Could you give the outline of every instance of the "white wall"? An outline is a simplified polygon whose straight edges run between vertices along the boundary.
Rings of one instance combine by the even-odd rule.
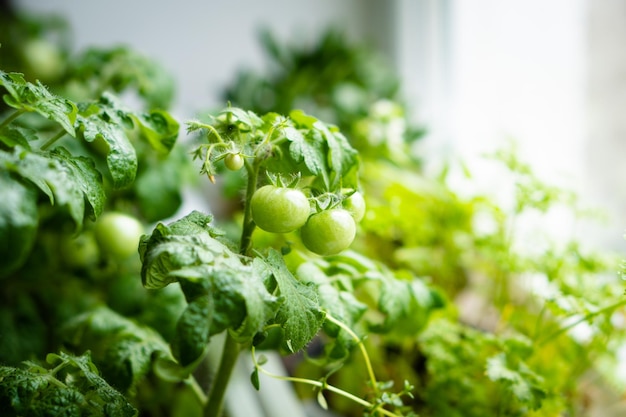
[[[17,6],[26,10],[41,12],[54,12],[67,18],[73,30],[76,50],[93,45],[104,46],[127,44],[164,64],[177,79],[178,98],[174,109],[185,117],[201,109],[223,105],[218,99],[222,88],[233,80],[237,69],[243,66],[261,67],[265,62],[257,37],[260,27],[269,27],[274,33],[287,38],[315,39],[318,33],[332,24],[337,24],[354,38],[364,38],[373,26],[367,24],[370,1],[352,0],[271,0],[257,1],[235,0],[222,1],[200,0],[161,1],[147,0],[108,0],[104,1],[86,0],[14,0]]]

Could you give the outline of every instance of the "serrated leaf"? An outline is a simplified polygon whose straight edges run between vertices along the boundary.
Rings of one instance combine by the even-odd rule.
[[[211,217],[197,212],[191,214],[168,225],[158,224],[150,237],[146,236],[140,244],[140,257],[142,261],[142,278],[146,288],[160,288],[174,281],[179,281],[188,302],[202,308],[187,316],[183,314],[183,319],[189,318],[189,322],[181,324],[184,333],[179,332],[179,345],[185,346],[190,355],[185,356],[184,362],[192,360],[203,350],[209,336],[226,329],[239,341],[250,341],[262,328],[266,321],[275,314],[277,301],[267,290],[264,284],[269,276],[269,271],[266,265],[259,259],[252,260],[238,255],[216,238],[218,232],[210,225]],[[207,300],[197,300],[203,296]]]
[[[76,225],[80,227],[86,214],[99,215],[102,210],[105,198],[105,194],[101,182],[101,178],[92,161],[84,156],[73,157],[63,148],[57,148],[48,152],[33,153],[16,147],[12,153],[0,153],[0,164],[10,171],[35,184],[50,200],[51,204],[67,207],[69,213]],[[90,211],[85,213],[85,200],[89,203]]]
[[[63,416],[73,416],[94,415],[128,417],[136,416],[137,412],[124,396],[110,386],[99,374],[89,355],[75,356],[62,353],[48,355],[47,362],[54,367],[54,373],[41,366],[30,364],[27,369],[0,367],[0,401],[4,413],[11,415]]]
[[[35,240],[38,224],[39,215],[37,207],[37,194],[34,189],[9,176],[8,172],[0,170],[0,188],[2,192],[2,199],[0,205],[0,278],[13,272],[22,265],[31,251]]]
[[[308,344],[319,331],[325,316],[319,305],[317,295],[313,286],[304,284],[296,279],[288,269],[280,253],[272,249],[268,254],[267,262],[270,267],[278,288],[278,292],[281,298],[282,302],[276,315],[275,321],[282,326],[285,339],[290,349],[294,352],[298,351]]]
[[[8,94],[4,96],[4,101],[11,107],[31,112],[37,112],[48,119],[59,123],[66,132],[71,136],[75,136],[74,125],[77,114],[77,108],[75,104],[69,100],[55,95],[49,92],[47,88],[38,81],[35,84],[25,81],[23,75],[18,73],[6,73],[0,69],[0,84],[7,90]]]
[[[64,328],[63,332],[67,342],[79,350],[91,349],[94,361],[102,371],[107,380],[118,389],[124,392],[130,390],[144,377],[151,371],[157,358],[173,360],[171,356],[169,347],[157,332],[150,328],[139,324],[105,307],[98,307],[72,319]]]
[[[229,250],[225,245],[216,239],[217,231],[211,226],[212,216],[195,211],[184,217],[167,225],[159,222],[150,236],[144,236],[141,241],[139,247],[140,258],[142,262],[142,282],[145,287],[151,289],[159,289],[178,279],[170,273],[190,266],[206,264],[214,261],[215,257],[224,253]]]
[[[123,114],[118,113],[108,105],[109,101],[103,101],[82,106],[77,118],[76,127],[77,135],[88,142],[101,138],[108,145],[107,160],[107,165],[112,178],[114,187],[121,188],[128,185],[134,180],[137,169],[137,156],[134,148],[127,137],[126,131],[132,127],[132,121]]]

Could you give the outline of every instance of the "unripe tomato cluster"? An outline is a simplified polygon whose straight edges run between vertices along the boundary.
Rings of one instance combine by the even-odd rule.
[[[363,218],[365,210],[365,203],[361,194],[357,192],[352,194],[342,202],[342,206],[332,208],[311,214],[311,209],[308,199],[301,190],[270,185],[265,185],[257,190],[251,198],[251,212],[253,220],[260,229],[273,233],[289,233],[299,229],[301,239],[305,247],[314,253],[325,256],[337,254],[350,246],[356,235],[356,223]]]

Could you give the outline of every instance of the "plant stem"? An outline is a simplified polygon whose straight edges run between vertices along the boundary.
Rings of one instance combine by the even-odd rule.
[[[256,359],[254,348],[252,350],[252,358],[255,368],[264,374],[275,379],[297,383],[301,383],[314,386],[319,388],[322,390],[327,390],[333,392],[369,409],[390,417],[399,417],[396,414],[379,406],[373,404],[344,390],[328,384],[325,382],[303,378],[278,375],[268,371],[259,365]]]
[[[252,243],[252,234],[255,228],[255,224],[252,219],[251,206],[250,202],[253,194],[256,190],[259,170],[259,163],[256,157],[251,164],[246,160],[245,165],[248,176],[248,180],[244,205],[244,213],[243,226],[240,247],[240,253],[243,255],[248,255],[251,249]]]
[[[577,320],[565,326],[550,334],[538,343],[540,346],[545,344],[557,337],[563,333],[571,329],[582,322],[587,321],[601,314],[609,312],[622,306],[626,305],[626,298],[622,298],[617,302],[593,312],[589,313]]]
[[[212,386],[204,412],[204,417],[220,417],[223,407],[224,397],[232,371],[237,360],[240,349],[239,345],[230,334],[227,332],[223,347],[222,356],[218,370],[215,378],[212,382]]]
[[[1,130],[7,126],[14,120],[19,117],[19,116],[25,112],[25,110],[21,109],[15,111],[10,115],[1,123],[0,124],[0,130]]]
[[[349,327],[340,321],[336,319],[329,314],[325,315],[327,320],[338,326],[348,333],[357,343],[363,355],[366,366],[367,371],[372,385],[372,389],[377,397],[379,393],[378,385],[369,356],[362,341],[357,334],[352,331]]]
[[[63,130],[62,130],[52,137],[39,148],[42,150],[46,150],[67,133]]]
[[[224,398],[231,374],[236,363],[241,348],[235,339],[227,332],[223,347],[221,361],[216,376],[212,383],[204,413],[204,417],[220,417],[223,408]],[[253,194],[256,190],[259,167],[259,162],[255,159],[253,163],[245,162],[248,179],[244,207],[244,214],[243,227],[240,245],[240,254],[246,255],[251,251],[252,236],[255,226],[251,214],[250,202]]]

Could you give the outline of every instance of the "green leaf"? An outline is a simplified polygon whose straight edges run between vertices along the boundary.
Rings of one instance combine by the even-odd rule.
[[[154,222],[174,215],[182,203],[182,185],[188,181],[192,173],[192,167],[186,152],[183,147],[175,147],[166,159],[157,155],[146,158],[143,165],[144,169],[140,169],[133,186],[141,212],[148,222]],[[195,169],[193,172],[195,180]]]
[[[220,233],[210,225],[211,217],[197,212],[193,212],[187,216],[168,225],[157,224],[151,236],[145,236],[140,244],[140,255],[142,262],[142,280],[147,288],[160,288],[178,280],[189,304],[179,323],[177,347],[182,359],[186,363],[195,359],[204,349],[209,336],[228,328],[238,341],[249,341],[275,313],[277,301],[267,290],[265,285],[270,273],[266,265],[259,259],[252,260],[237,254],[216,238]]]
[[[0,402],[3,412],[7,412],[11,415],[36,416],[81,416],[90,415],[131,417],[137,415],[137,410],[117,391],[110,386],[99,374],[89,355],[75,356],[63,353],[48,355],[47,362],[55,368],[51,370],[29,363],[27,369],[0,367]]]
[[[4,96],[4,101],[10,106],[14,108],[31,112],[36,112],[47,118],[60,124],[69,135],[75,136],[74,125],[77,114],[77,108],[75,104],[69,100],[56,96],[49,92],[47,88],[38,81],[35,84],[25,81],[23,75],[18,73],[6,73],[0,69],[0,84],[7,90],[8,94]]]
[[[120,391],[125,392],[130,390],[153,369],[156,359],[173,361],[168,345],[156,331],[146,326],[141,325],[105,307],[98,307],[72,319],[65,327],[63,331],[67,342],[79,350],[91,349],[95,362],[102,371],[106,379]]]
[[[210,339],[212,319],[214,308],[212,302],[212,298],[208,296],[199,296],[190,302],[178,321],[176,331],[176,336],[173,345],[173,351],[174,355],[183,366],[189,365],[202,356]]]
[[[105,198],[105,194],[101,182],[101,176],[90,159],[81,156],[73,157],[63,148],[57,148],[48,152],[33,153],[17,147],[10,153],[0,153],[0,165],[35,184],[50,200],[51,204],[66,207],[75,224],[80,227],[86,214],[97,216],[101,213]],[[89,205],[90,211],[85,213],[85,200]]]
[[[0,171],[0,188],[2,192],[2,200],[0,204],[0,277],[4,277],[14,271],[22,265],[30,253],[35,241],[39,216],[37,206],[37,194],[34,189],[14,179],[5,171]]]
[[[167,112],[159,110],[154,110],[147,113],[131,115],[139,127],[141,132],[153,148],[162,153],[167,153],[171,151],[175,143],[179,133],[179,123]]]
[[[371,330],[378,332],[392,332],[402,335],[415,335],[423,328],[427,321],[431,308],[435,307],[435,302],[432,291],[419,278],[411,277],[404,279],[388,274],[382,274],[381,281],[380,296],[378,302],[378,308],[385,316],[384,322],[379,325],[372,325]]]
[[[185,217],[167,225],[158,223],[150,236],[144,236],[140,242],[139,251],[142,264],[142,282],[145,287],[151,289],[158,289],[178,280],[171,272],[179,270],[190,266],[207,264],[226,253],[237,258],[226,246],[215,238],[219,233],[216,229],[211,226],[212,216],[195,211]]]
[[[542,379],[528,368],[523,362],[519,361],[516,367],[511,367],[507,359],[507,355],[502,352],[491,357],[487,360],[486,371],[487,376],[493,381],[499,382],[509,391],[513,394],[516,399],[522,403],[527,404],[534,410],[541,408],[542,400],[546,397],[546,393],[542,386]]]
[[[288,269],[280,253],[271,249],[266,260],[270,267],[278,288],[278,292],[282,302],[276,315],[275,321],[282,326],[286,344],[293,353],[299,351],[311,341],[322,325],[325,315],[321,309],[313,285],[307,285],[297,280]]]
[[[4,128],[0,133],[0,141],[10,148],[17,146],[19,146],[25,149],[30,150],[30,142],[38,139],[36,131],[30,128],[9,125]]]
[[[120,112],[106,96],[97,103],[82,105],[77,118],[76,129],[77,135],[88,142],[101,138],[108,145],[107,160],[107,165],[112,178],[114,187],[121,188],[128,185],[134,180],[137,169],[137,157],[135,149],[129,140],[126,132],[133,127],[133,122],[124,112]]]
[[[165,70],[162,65],[149,58],[142,55],[131,49],[123,47],[97,48],[91,47],[71,62],[68,72],[69,83],[78,86],[78,90],[86,90],[84,99],[100,95],[105,91],[112,91],[119,93],[130,90],[134,90],[138,96],[144,99],[147,108],[168,108],[174,96],[174,80],[170,73]]]

